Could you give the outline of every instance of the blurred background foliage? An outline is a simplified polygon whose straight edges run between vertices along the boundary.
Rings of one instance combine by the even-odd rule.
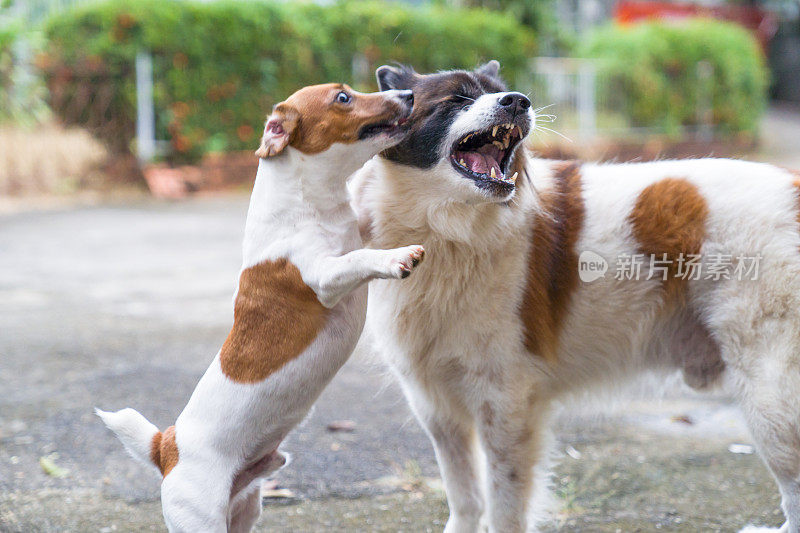
[[[524,25],[544,33],[551,33],[558,24],[555,15],[555,0],[540,0],[536,1],[524,0],[435,0],[435,4],[454,8],[477,7],[501,12],[513,18]]]
[[[593,31],[575,52],[580,56],[598,59],[600,87],[604,94],[599,97],[612,102],[610,107],[622,110],[634,126],[656,127],[673,134],[684,126],[696,126],[702,117],[697,116],[698,97],[708,91],[711,121],[722,135],[743,132],[756,134],[760,118],[766,107],[769,74],[760,48],[749,32],[735,24],[711,19],[695,19],[682,24],[646,23],[628,26],[610,26]],[[707,68],[710,78],[703,80],[698,68]]]
[[[767,101],[768,74],[762,52],[751,34],[735,25],[711,20],[667,21],[603,27],[584,32],[570,32],[555,16],[557,0],[436,0],[426,3],[345,0],[331,3],[221,0],[216,2],[140,0],[96,2],[75,0],[76,7],[54,12],[33,29],[2,16],[16,0],[1,0],[0,11],[0,121],[37,120],[45,100],[61,123],[88,128],[116,154],[130,154],[134,149],[136,115],[135,58],[140,51],[153,56],[156,138],[168,141],[167,159],[174,163],[195,161],[207,153],[253,149],[270,106],[305,84],[343,80],[362,90],[374,90],[373,69],[392,60],[411,64],[420,71],[471,67],[490,58],[498,59],[509,84],[526,91],[534,86],[533,58],[542,54],[596,59],[598,80],[596,98],[606,100],[627,124],[674,134],[698,122],[698,94],[708,98],[715,135],[754,133]],[[30,71],[20,71],[13,50],[24,28],[27,52],[36,68],[36,81],[30,80]],[[698,83],[697,64],[708,64],[712,77],[702,92]]]
[[[85,123],[95,117],[114,124],[105,131],[113,134],[112,147],[119,152],[129,149],[135,132],[135,80],[132,74],[137,51],[148,51],[154,58],[155,101],[158,137],[171,139],[171,159],[194,159],[209,151],[253,149],[269,108],[302,85],[331,81],[347,82],[362,90],[374,90],[374,68],[389,61],[409,62],[422,71],[450,68],[470,68],[484,60],[499,58],[511,80],[523,74],[528,58],[535,54],[535,32],[503,14],[480,9],[453,10],[437,6],[416,7],[378,2],[345,2],[330,6],[301,3],[247,2],[224,1],[212,3],[145,1],[95,3],[49,20],[45,27],[46,45],[38,61],[56,98],[52,99],[54,111],[67,122]],[[92,105],[110,106],[109,110],[90,111]],[[104,99],[110,83],[112,95]]]
[[[42,46],[41,40],[32,35],[30,39],[23,40],[19,38],[23,33],[24,27],[21,22],[16,20],[5,24],[0,24],[0,123],[11,123],[25,125],[30,125],[46,120],[49,116],[48,108],[46,104],[46,90],[42,78],[35,73],[20,67],[20,56],[29,57],[33,50]]]

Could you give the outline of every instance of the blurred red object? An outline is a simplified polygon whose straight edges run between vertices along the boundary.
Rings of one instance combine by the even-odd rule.
[[[679,20],[688,18],[705,17],[729,21],[737,23],[749,30],[756,36],[765,52],[770,41],[777,31],[777,20],[772,12],[753,6],[721,4],[714,6],[706,6],[689,3],[678,3],[659,1],[639,1],[621,0],[616,3],[614,11],[614,19],[621,24],[628,24],[646,20]]]
[[[196,184],[200,181],[201,171],[198,167],[186,166],[171,168],[164,165],[154,165],[143,168],[143,173],[148,186],[154,197],[158,198],[175,200],[185,198],[192,191],[196,188]]]

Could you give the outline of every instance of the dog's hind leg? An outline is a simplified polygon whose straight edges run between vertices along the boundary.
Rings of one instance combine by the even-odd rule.
[[[254,482],[231,502],[230,511],[230,524],[228,529],[228,533],[249,533],[255,525],[260,517],[262,512],[261,495],[261,481]]]
[[[786,522],[780,529],[758,528],[746,528],[741,531],[779,531],[783,533],[800,533],[800,345],[793,337],[797,333],[787,326],[782,335],[773,335],[770,350],[755,352],[746,352],[736,357],[737,363],[733,370],[739,397],[749,427],[761,456],[775,477],[780,489]]]
[[[445,533],[475,533],[480,531],[480,523],[483,512],[483,497],[478,468],[474,423],[455,399],[446,393],[438,394],[431,390],[424,390],[404,377],[401,382],[412,410],[425,429],[432,441],[445,488],[450,514],[444,529]]]
[[[232,484],[229,511],[229,533],[249,533],[260,517],[262,509],[261,502],[261,480],[284,466],[290,458],[278,450],[274,450],[237,474]]]
[[[167,527],[171,533],[227,533],[227,527],[232,473],[220,465],[224,462],[209,461],[195,462],[182,457],[175,468],[164,477],[161,488],[162,510]]]

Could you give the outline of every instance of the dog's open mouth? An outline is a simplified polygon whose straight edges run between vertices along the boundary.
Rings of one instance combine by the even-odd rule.
[[[393,135],[405,131],[404,125],[408,122],[408,114],[391,121],[381,122],[367,125],[361,128],[358,138],[361,140],[377,135],[384,134]]]
[[[511,155],[522,137],[522,132],[519,126],[509,123],[492,126],[486,130],[469,133],[456,142],[452,150],[450,158],[453,165],[462,175],[480,182],[487,182],[513,189],[518,173],[507,175]]]

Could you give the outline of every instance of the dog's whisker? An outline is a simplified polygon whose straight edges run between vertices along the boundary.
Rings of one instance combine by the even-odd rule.
[[[538,113],[538,112],[546,109],[555,105],[553,102],[552,104],[550,104],[534,109],[533,113]]]
[[[456,93],[455,97],[457,97],[472,101],[474,102],[476,100],[474,99],[463,95],[457,94]]]
[[[555,134],[570,142],[570,143],[574,142],[574,141],[565,135],[555,130],[542,126],[537,125],[536,130],[542,131],[542,130],[550,132]]]
[[[545,146],[551,146],[550,139],[549,137],[544,137],[546,136],[542,135],[542,131],[538,128],[534,128],[533,132],[531,133],[544,142]]]

